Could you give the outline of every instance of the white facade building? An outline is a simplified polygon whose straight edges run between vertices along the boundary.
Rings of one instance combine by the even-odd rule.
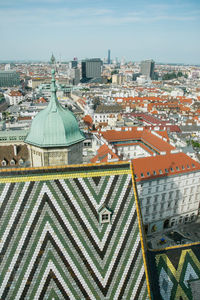
[[[199,213],[200,195],[200,164],[193,160],[184,153],[174,153],[176,154],[161,155],[153,157],[143,158],[137,159],[133,161],[133,164],[136,176],[138,193],[144,225],[147,233],[150,234],[154,232],[192,221],[196,218]]]
[[[121,111],[121,110],[120,106],[116,105],[99,105],[93,115],[93,120],[95,124],[101,123],[104,122],[108,122],[108,121],[111,115],[113,117],[111,118],[117,119],[118,116]]]
[[[17,91],[11,91],[7,94],[4,94],[4,96],[6,100],[9,105],[16,105],[20,103],[20,102],[24,100],[24,97],[21,92]]]

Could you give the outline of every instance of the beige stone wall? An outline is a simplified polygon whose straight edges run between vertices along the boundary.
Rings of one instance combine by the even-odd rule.
[[[81,164],[83,161],[83,157],[82,159],[83,153],[83,146],[82,142],[65,148],[48,148],[48,149],[36,147],[31,145],[29,145],[29,153],[31,164],[32,167],[49,166],[56,166],[72,164]]]

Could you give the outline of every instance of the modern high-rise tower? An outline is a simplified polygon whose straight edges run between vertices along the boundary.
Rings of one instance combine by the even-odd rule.
[[[81,66],[82,64],[82,79],[86,80],[89,79],[97,78],[101,78],[101,70],[102,62],[100,58],[92,58],[94,59],[89,59],[83,60]]]
[[[145,75],[149,80],[149,78],[152,79],[154,78],[154,70],[155,62],[152,60],[144,60],[146,61],[142,61],[141,64],[141,71],[142,75]]]
[[[108,52],[108,56],[107,63],[110,64],[111,64],[111,50],[109,48]]]

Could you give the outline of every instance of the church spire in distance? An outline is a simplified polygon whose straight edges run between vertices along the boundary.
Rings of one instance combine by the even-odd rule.
[[[53,54],[53,52],[50,60],[50,62],[53,66],[56,62],[56,60]]]

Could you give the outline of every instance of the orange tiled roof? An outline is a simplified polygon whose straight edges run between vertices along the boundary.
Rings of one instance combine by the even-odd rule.
[[[180,105],[179,107],[181,111],[189,112],[190,110],[190,108],[185,106],[181,104]]]
[[[37,98],[36,103],[47,103],[47,101],[42,97],[38,99]]]
[[[134,168],[134,172],[136,176],[136,181],[139,181],[147,179],[152,179],[152,178],[168,176],[172,175],[176,175],[193,171],[199,171],[200,169],[200,164],[192,159],[184,153],[180,152],[181,153],[169,153],[165,155],[160,155],[148,157],[134,159],[132,162]]]
[[[15,97],[18,96],[22,96],[22,93],[18,91],[11,91],[9,94],[9,96]]]
[[[127,141],[139,140],[149,146],[156,151],[159,152],[165,151],[168,152],[175,149],[175,148],[168,143],[163,140],[152,133],[151,132],[150,130],[143,128],[143,130],[137,130],[137,127],[132,127],[131,130],[125,131],[122,127],[121,131],[112,130],[108,130],[105,132],[101,132],[103,138],[109,142],[122,141],[120,142]]]
[[[27,120],[32,120],[32,117],[30,116],[22,116],[24,117],[20,116],[18,117],[18,121]]]
[[[181,98],[179,101],[180,103],[185,104],[192,104],[193,100],[190,98]]]
[[[97,155],[95,157],[91,159],[91,163],[102,162],[100,163],[107,162],[111,159],[115,159],[119,160],[119,158],[116,153],[115,153],[105,144],[103,144],[97,151]],[[111,158],[108,157],[110,156]]]
[[[87,115],[83,117],[83,121],[86,123],[92,124],[93,122],[92,117],[89,115]]]

